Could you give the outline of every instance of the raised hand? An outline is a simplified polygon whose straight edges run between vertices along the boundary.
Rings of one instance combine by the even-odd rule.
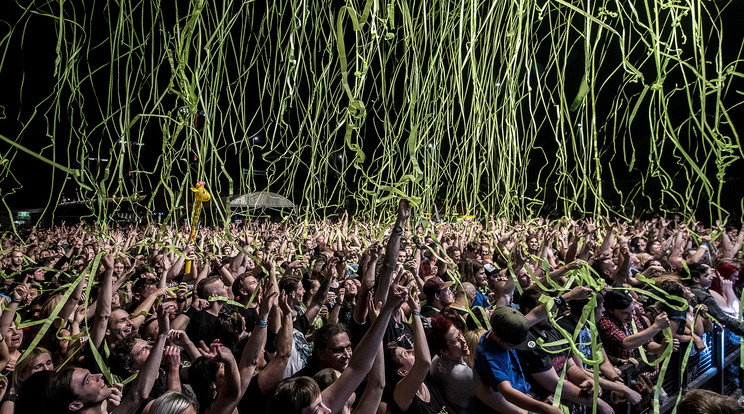
[[[655,325],[659,330],[663,330],[669,327],[670,326],[670,322],[666,313],[664,312],[663,312],[657,316],[654,321],[653,325]]]
[[[286,292],[282,291],[280,294],[279,299],[279,305],[284,315],[292,314],[292,310],[288,303],[288,298]]]
[[[411,217],[412,213],[412,208],[408,200],[404,198],[400,200],[398,211],[398,218],[404,221]]]
[[[264,320],[269,314],[271,310],[275,303],[276,299],[278,295],[278,292],[272,291],[267,289],[263,293],[261,298],[261,302],[259,308],[259,313],[260,317]]]
[[[107,400],[107,407],[117,407],[120,405],[123,394],[123,384],[118,383],[111,387],[110,388],[111,393]]]
[[[20,303],[24,302],[27,298],[29,293],[29,287],[25,284],[19,284],[13,291],[11,295],[11,301],[15,303]]]
[[[214,359],[218,357],[217,349],[223,345],[219,343],[219,339],[215,339],[208,347],[203,340],[199,340],[199,345],[197,348],[200,354],[205,358],[210,359]]]
[[[163,361],[167,371],[172,372],[180,370],[181,354],[180,349],[176,346],[166,346],[164,350],[163,357]]]
[[[175,345],[184,348],[186,348],[191,342],[187,335],[185,331],[181,330],[171,330],[168,334],[168,340]]]

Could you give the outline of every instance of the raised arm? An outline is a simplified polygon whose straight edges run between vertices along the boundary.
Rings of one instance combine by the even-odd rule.
[[[206,414],[231,414],[236,407],[240,400],[241,394],[241,379],[238,366],[231,351],[220,344],[213,344],[217,349],[217,355],[215,361],[220,362],[224,365],[224,378],[217,392],[217,396],[211,406],[206,410]]]
[[[383,260],[380,276],[377,289],[375,293],[375,302],[384,302],[387,293],[393,281],[393,277],[399,251],[401,238],[403,234],[403,228],[406,222],[411,215],[412,209],[407,200],[402,199],[399,204],[397,219],[389,238],[386,248],[385,256]]]
[[[105,268],[97,300],[94,323],[90,335],[91,345],[98,349],[103,342],[108,326],[108,322],[111,312],[111,306],[113,291],[113,278],[114,262],[111,253],[106,253],[102,258],[102,262]],[[95,273],[95,268],[90,271]]]
[[[378,349],[382,341],[385,330],[393,313],[400,305],[407,296],[407,290],[399,285],[393,285],[390,289],[386,302],[379,315],[356,348],[348,366],[337,380],[330,386],[322,391],[322,399],[326,406],[334,413],[339,412],[350,396],[368,373],[372,365]]]
[[[415,395],[418,391],[427,375],[431,364],[431,357],[421,317],[416,315],[420,309],[418,301],[409,294],[408,304],[413,313],[414,349],[415,361],[409,373],[396,385],[394,385],[394,398],[395,402],[402,411],[407,411]]]
[[[292,310],[287,302],[286,292],[282,292],[279,297],[279,304],[283,318],[282,326],[277,339],[277,348],[276,353],[268,364],[258,375],[258,384],[261,391],[264,395],[268,395],[282,379],[284,371],[290,358],[293,346],[293,337]]]
[[[122,400],[119,406],[114,409],[111,414],[127,414],[135,412],[144,401],[148,398],[158,374],[168,333],[170,329],[169,322],[169,313],[171,309],[176,304],[166,303],[158,307],[158,321],[159,333],[147,359],[144,365],[138,374],[129,392]]]
[[[267,320],[274,304],[278,294],[267,289],[261,299],[259,311],[259,318],[243,350],[241,359],[239,365],[239,375],[242,380],[240,384],[240,394],[242,395],[247,389],[251,379],[253,376],[266,342],[267,332]]]

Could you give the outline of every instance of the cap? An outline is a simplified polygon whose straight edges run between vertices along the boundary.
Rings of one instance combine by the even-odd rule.
[[[495,276],[499,273],[499,269],[489,263],[488,263],[484,265],[484,269],[487,276],[488,277],[490,278]]]
[[[441,291],[446,288],[450,287],[454,283],[451,281],[444,282],[439,276],[435,276],[428,279],[424,284],[423,288],[423,292],[427,298],[433,298],[433,296]]]
[[[516,310],[510,307],[498,307],[493,310],[490,318],[490,322],[493,332],[503,341],[515,346],[518,349],[522,349],[522,346],[527,338],[529,329],[529,322],[523,314]]]

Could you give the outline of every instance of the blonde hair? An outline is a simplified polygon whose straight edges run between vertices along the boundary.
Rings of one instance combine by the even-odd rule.
[[[481,338],[488,330],[481,328],[477,328],[468,331],[464,335],[467,345],[470,350],[470,354],[464,357],[465,362],[469,367],[474,369],[474,364],[476,357],[477,348]]]
[[[11,392],[17,394],[22,384],[29,375],[25,375],[25,370],[26,371],[31,370],[36,359],[43,354],[48,354],[51,359],[51,354],[47,349],[41,347],[37,347],[26,351],[23,356],[23,358],[15,364]],[[18,379],[22,375],[27,377],[22,380]]]

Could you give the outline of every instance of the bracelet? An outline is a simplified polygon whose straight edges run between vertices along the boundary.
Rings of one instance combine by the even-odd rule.
[[[260,328],[266,328],[267,326],[267,321],[265,320],[260,320],[260,319],[256,322],[256,326]]]
[[[703,247],[703,246],[707,248],[708,247],[709,247],[708,243],[701,243],[700,246]]]
[[[421,318],[423,318],[423,316],[418,312],[414,311],[413,313],[412,311],[412,314],[417,316]]]
[[[564,304],[566,302],[559,296],[554,298],[554,302],[556,306],[560,306]]]

